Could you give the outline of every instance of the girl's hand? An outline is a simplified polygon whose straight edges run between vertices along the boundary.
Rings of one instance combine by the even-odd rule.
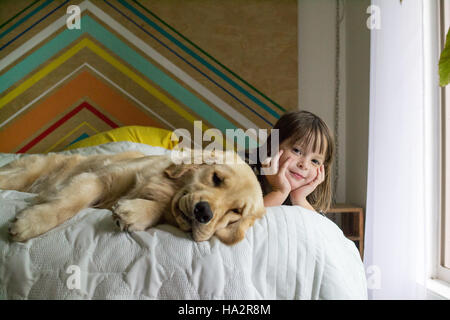
[[[321,165],[317,170],[317,174],[315,178],[313,180],[306,184],[296,189],[291,191],[290,194],[291,202],[294,204],[298,204],[300,205],[306,203],[306,197],[314,191],[318,185],[322,183],[325,179],[325,174],[324,165]]]
[[[286,171],[288,166],[292,159],[288,157],[279,169],[279,160],[284,150],[280,150],[277,154],[273,159],[266,161],[262,163],[263,166],[261,171],[265,175],[267,180],[271,186],[273,191],[277,191],[282,194],[287,196],[291,190],[290,184],[286,176]]]

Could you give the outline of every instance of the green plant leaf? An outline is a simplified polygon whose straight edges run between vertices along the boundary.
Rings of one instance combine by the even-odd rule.
[[[445,46],[440,56],[439,63],[439,70],[440,86],[444,87],[445,86],[449,83],[450,83],[450,32],[450,28],[446,36]]]

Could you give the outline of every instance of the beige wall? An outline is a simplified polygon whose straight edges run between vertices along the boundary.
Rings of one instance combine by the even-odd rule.
[[[369,77],[370,33],[366,26],[366,20],[368,16],[365,11],[370,4],[370,0],[346,0],[341,2],[341,6],[344,16],[341,26],[340,41],[340,89],[339,100],[340,104],[339,145],[339,176],[336,197],[337,202],[350,203],[365,207],[366,197],[368,133],[369,87]],[[298,0],[299,70],[299,107],[314,112],[323,118],[333,132],[335,128],[335,63],[336,41],[335,35],[336,21],[336,0]]]
[[[335,24],[336,8],[334,0],[298,0],[299,40],[299,108],[311,111],[321,117],[328,125],[333,133],[335,129],[335,59],[336,45]],[[340,105],[339,144],[338,164],[339,170],[336,198],[336,202],[346,202],[345,191],[346,177],[345,172],[346,148],[345,139],[346,133],[345,128],[346,122],[345,115],[346,87],[345,76],[345,30],[341,24],[340,69],[341,81],[340,100]]]
[[[366,21],[368,17],[366,10],[370,4],[370,0],[346,0],[347,4],[345,13],[346,17],[346,44],[347,50],[346,61],[347,103],[346,122],[347,124],[346,129],[347,133],[346,138],[347,151],[346,174],[346,196],[347,202],[354,203],[365,207],[367,190],[368,146],[369,118],[370,58],[370,31],[366,26]]]

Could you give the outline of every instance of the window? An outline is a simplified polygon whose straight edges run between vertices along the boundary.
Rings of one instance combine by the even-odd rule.
[[[441,214],[439,222],[438,263],[436,273],[438,279],[450,282],[450,85],[447,86],[441,90],[441,99],[442,107],[441,111],[442,127],[441,152],[442,158],[441,192],[442,206]],[[440,4],[441,21],[440,26],[440,53],[444,47],[446,34],[450,26],[450,1],[446,0],[442,0]]]

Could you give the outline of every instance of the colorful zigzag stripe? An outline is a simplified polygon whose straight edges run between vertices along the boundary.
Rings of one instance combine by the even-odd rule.
[[[184,128],[192,131],[194,121],[203,120],[203,130],[216,127],[223,132],[228,129],[270,128],[285,110],[193,43],[138,1],[115,0],[93,1],[62,1],[45,0],[31,3],[0,25],[0,152],[26,152],[30,153],[58,151],[77,140],[111,128],[127,125],[142,125],[159,127],[167,129]],[[69,5],[78,5],[81,10],[80,29],[68,29],[66,25],[67,15],[66,10]],[[256,141],[256,137],[249,134],[248,138],[251,143]]]

